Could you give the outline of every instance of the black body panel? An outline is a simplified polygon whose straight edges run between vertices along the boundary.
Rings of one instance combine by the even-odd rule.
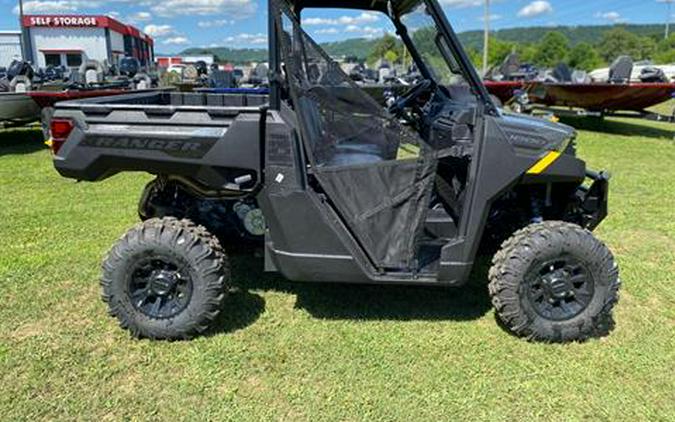
[[[265,103],[261,96],[161,93],[135,94],[65,103],[56,106],[55,118],[70,118],[75,124],[75,128],[55,159],[55,167],[63,176],[86,181],[98,181],[123,171],[139,171],[185,177],[209,190],[249,190],[261,181],[260,123],[263,111],[258,104]],[[221,104],[242,104],[238,106],[225,106]],[[249,103],[258,105],[248,107]]]

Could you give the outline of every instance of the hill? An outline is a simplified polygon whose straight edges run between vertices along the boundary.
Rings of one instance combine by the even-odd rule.
[[[603,33],[617,26],[575,26],[511,28],[492,32],[497,39],[522,44],[529,44],[539,42],[547,32],[558,31],[566,35],[573,45],[583,42],[595,44],[601,39]],[[267,57],[266,49],[234,49],[226,47],[218,47],[216,48],[193,48],[183,51],[182,54],[214,54],[221,61],[239,64],[255,61],[265,61]],[[345,56],[354,56],[362,60],[367,59],[377,40],[361,38],[347,40],[322,44],[328,53],[336,57]],[[637,35],[658,38],[662,36],[663,30],[663,25],[619,25],[628,31]],[[482,31],[469,31],[458,35],[465,48],[478,50],[482,50],[483,35]]]
[[[521,44],[530,44],[539,42],[548,32],[555,31],[563,33],[570,41],[573,46],[582,42],[586,42],[590,44],[597,44],[602,37],[603,33],[617,27],[621,27],[632,33],[641,36],[656,37],[661,38],[663,35],[664,25],[620,25],[588,26],[578,26],[572,27],[566,26],[552,27],[548,26],[544,27],[512,28],[495,31],[493,33],[496,38],[503,41],[513,42]],[[459,34],[459,37],[465,48],[473,48],[478,50],[482,50],[483,38],[483,31],[470,31]]]
[[[183,55],[193,55],[212,54],[217,57],[217,61],[224,62],[231,62],[235,64],[242,64],[252,62],[258,62],[267,61],[268,58],[267,49],[234,49],[227,47],[216,47],[214,48],[190,48],[180,53]]]

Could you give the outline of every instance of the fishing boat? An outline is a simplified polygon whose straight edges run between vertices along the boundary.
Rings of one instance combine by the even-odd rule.
[[[40,108],[37,104],[27,93],[15,92],[4,92],[0,94],[0,126],[11,126],[24,124],[36,121],[40,118]]]
[[[661,121],[675,122],[675,110],[670,114],[659,114],[648,109],[675,98],[675,83],[669,76],[668,67],[651,67],[643,66],[637,71],[630,57],[624,56],[618,58],[608,70],[602,81],[595,80],[585,72],[573,71],[563,64],[550,71],[540,71],[536,77],[525,79],[514,78],[508,71],[522,67],[515,56],[510,56],[496,75],[503,80],[489,80],[485,82],[488,91],[503,103],[520,112],[546,111],[561,115],[617,116],[643,118]]]
[[[578,108],[599,112],[624,111],[635,111],[640,112],[674,98],[675,92],[675,83],[652,83],[632,82],[620,84],[604,83],[591,83],[585,84],[563,83],[529,82],[524,85],[531,102],[547,106],[558,106]]]

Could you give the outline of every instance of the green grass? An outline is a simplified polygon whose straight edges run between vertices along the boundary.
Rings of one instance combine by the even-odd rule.
[[[616,313],[617,327],[610,337],[581,344],[559,345],[533,344],[514,338],[498,327],[488,300],[484,270],[476,273],[469,287],[458,290],[292,284],[261,272],[261,259],[234,256],[235,286],[226,311],[211,335],[189,342],[169,343],[132,340],[106,314],[97,283],[101,257],[115,240],[136,221],[136,204],[147,175],[125,174],[99,184],[76,183],[59,177],[52,169],[49,153],[42,147],[37,130],[22,130],[0,133],[0,401],[3,420],[82,419],[344,420],[581,420],[675,420],[675,147],[673,125],[620,121],[575,120],[581,128],[579,151],[593,167],[612,171],[611,216],[596,233],[614,250],[622,269],[623,291]]]

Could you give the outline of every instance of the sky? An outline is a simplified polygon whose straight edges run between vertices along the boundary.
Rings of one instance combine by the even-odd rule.
[[[24,0],[26,14],[105,14],[136,26],[156,39],[156,51],[170,53],[177,52],[189,47],[204,47],[225,46],[233,48],[264,48],[266,44],[267,4],[264,0]],[[493,29],[530,26],[591,25],[629,23],[664,23],[668,14],[667,2],[673,0],[491,0],[490,24]],[[377,37],[392,27],[384,15],[341,10],[305,11],[303,18],[306,30],[319,42],[332,41],[360,37]],[[439,0],[457,32],[484,28],[484,0]],[[0,13],[0,30],[18,29],[18,0],[0,0],[4,10],[12,13]],[[675,3],[671,9],[675,15]]]

